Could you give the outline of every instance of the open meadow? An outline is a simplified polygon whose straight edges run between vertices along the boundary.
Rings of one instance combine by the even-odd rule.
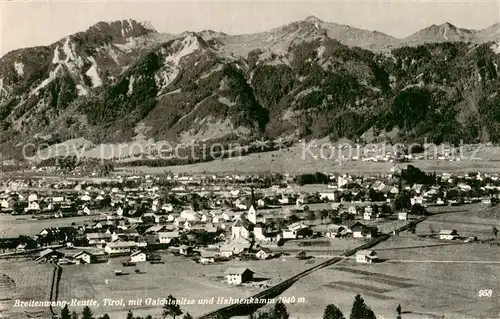
[[[165,298],[171,294],[179,300],[183,298],[196,300],[195,305],[187,305],[180,307],[195,316],[225,306],[221,304],[199,304],[198,299],[225,297],[244,298],[259,292],[262,288],[256,287],[233,287],[226,284],[223,278],[225,269],[232,266],[241,266],[246,267],[254,271],[257,284],[262,283],[275,284],[295,274],[312,266],[319,261],[313,260],[298,260],[294,257],[264,261],[235,261],[206,265],[198,264],[188,258],[166,254],[162,254],[163,264],[138,263],[136,267],[122,267],[121,262],[127,258],[112,258],[109,264],[78,265],[64,266],[60,287],[59,300],[84,299],[96,299],[100,304],[99,308],[92,311],[97,314],[108,313],[114,319],[131,309],[138,314],[146,314],[159,315],[161,311],[161,306],[149,305],[129,305],[128,300],[152,298]],[[103,298],[124,299],[125,304],[117,306],[104,306]],[[123,276],[115,276],[112,271],[122,269],[127,274]],[[141,269],[141,274],[135,273],[135,268]]]
[[[322,238],[286,241],[283,246],[279,247],[273,246],[272,249],[274,251],[288,253],[292,256],[296,256],[297,253],[304,251],[308,256],[321,257],[325,257],[340,256],[346,251],[364,244],[366,241],[361,239],[343,238],[334,238],[322,237]]]
[[[290,312],[301,318],[320,318],[324,307],[329,303],[335,303],[345,314],[349,314],[354,296],[359,292],[380,318],[395,318],[395,308],[400,304],[405,312],[403,318],[441,318],[442,314],[449,318],[497,318],[500,311],[500,248],[478,243],[470,243],[459,245],[435,246],[412,248],[404,248],[415,246],[420,240],[394,237],[394,243],[392,238],[386,243],[375,248],[383,262],[372,264],[356,264],[352,258],[333,266],[314,273],[297,283],[284,293],[283,296],[304,297],[308,302],[289,305]],[[492,297],[479,297],[479,290],[489,289],[493,291]],[[436,243],[432,241],[426,244],[432,245]]]
[[[428,234],[437,233],[443,229],[455,229],[460,236],[475,236],[481,240],[491,239],[493,236],[492,230],[493,226],[500,228],[500,206],[493,207],[483,204],[473,204],[469,205],[454,207],[437,207],[430,210],[438,214],[431,216],[423,222],[417,225],[416,234]]]
[[[439,214],[431,216],[417,226],[416,235],[405,232],[373,247],[382,262],[371,264],[358,264],[351,258],[328,268],[315,272],[293,285],[283,296],[305,298],[307,302],[287,305],[292,314],[300,318],[321,318],[322,312],[328,303],[334,303],[348,316],[354,296],[359,292],[380,318],[395,318],[398,303],[402,306],[405,319],[442,318],[442,314],[449,318],[465,319],[480,318],[498,318],[500,314],[500,247],[480,242],[465,243],[461,240],[453,241],[440,240],[436,238],[423,238],[418,235],[436,234],[442,229],[456,229],[461,236],[476,236],[481,240],[491,240],[493,236],[491,229],[493,225],[499,226],[500,209],[481,204],[475,204],[458,207],[430,207],[431,212]],[[492,290],[492,297],[486,297],[478,295],[480,290]]]

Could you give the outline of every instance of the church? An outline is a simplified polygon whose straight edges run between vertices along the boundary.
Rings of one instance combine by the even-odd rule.
[[[250,200],[250,207],[248,211],[238,217],[232,226],[232,232],[231,239],[234,241],[251,241],[252,237],[258,241],[271,241],[270,237],[266,236],[265,219],[264,214],[258,214],[255,208],[254,193],[253,188]]]

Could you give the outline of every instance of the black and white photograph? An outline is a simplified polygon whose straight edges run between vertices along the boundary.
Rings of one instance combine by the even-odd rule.
[[[218,0],[0,0],[0,319],[500,319],[500,14],[500,1],[458,0],[321,0]]]

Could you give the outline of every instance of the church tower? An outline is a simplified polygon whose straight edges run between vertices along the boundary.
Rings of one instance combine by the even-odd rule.
[[[256,224],[257,220],[256,212],[255,207],[255,203],[254,190],[252,186],[251,192],[250,203],[250,207],[247,213],[247,218],[250,223],[255,224]]]

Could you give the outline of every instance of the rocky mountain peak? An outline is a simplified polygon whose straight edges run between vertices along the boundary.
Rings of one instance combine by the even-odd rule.
[[[154,32],[157,32],[155,28],[151,22],[146,20],[145,21],[141,21],[140,24],[140,25],[144,27],[145,29],[150,30]]]
[[[89,34],[98,34],[107,36],[113,39],[126,39],[132,37],[138,37],[146,35],[152,33],[156,33],[156,30],[148,23],[144,24],[132,19],[125,20],[121,20],[117,21],[107,22],[102,21],[95,24],[88,29],[85,33]]]
[[[315,16],[311,15],[307,17],[303,20],[307,22],[313,22],[311,23],[318,22],[316,23],[320,23],[324,22]]]
[[[406,38],[401,41],[405,44],[417,44],[439,42],[455,42],[459,41],[468,42],[473,42],[476,31],[471,30],[457,27],[450,22],[446,22],[439,25],[434,24],[421,30]]]

